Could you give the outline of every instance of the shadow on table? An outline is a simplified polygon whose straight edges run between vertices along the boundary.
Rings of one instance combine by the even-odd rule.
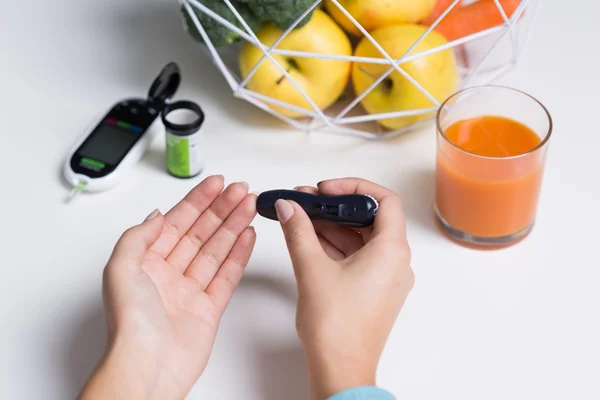
[[[70,325],[72,328],[72,335],[69,339],[65,341],[67,347],[64,350],[65,373],[69,392],[75,397],[81,390],[97,364],[103,355],[106,341],[106,333],[105,322],[101,300],[89,302],[80,308]]]
[[[414,223],[425,229],[438,233],[434,217],[435,185],[435,171],[422,169],[410,172],[403,177],[395,191],[401,196],[406,215],[407,221]]]
[[[270,276],[247,272],[240,283],[238,290],[241,291],[253,291],[259,293],[271,292],[271,294],[274,294],[293,308],[294,314],[297,300],[297,291],[295,282],[287,281]]]
[[[303,351],[295,335],[287,343],[275,340],[270,341],[266,340],[257,341],[253,346],[256,351],[257,379],[260,384],[261,398],[265,400],[304,400],[310,397],[309,385]],[[289,282],[264,275],[252,274],[247,274],[243,279],[238,290],[247,291],[255,291],[259,293],[271,292],[289,307],[289,312],[295,315],[297,294],[294,282]],[[258,318],[254,323],[259,323]]]
[[[299,345],[291,344],[287,347],[276,347],[266,345],[262,348],[258,349],[257,361],[258,363],[257,368],[261,391],[261,398],[265,400],[305,400],[310,398],[310,392],[303,352]]]
[[[289,344],[282,344],[275,341],[258,341],[253,347],[256,351],[256,378],[260,385],[261,397],[265,400],[303,400],[309,398],[309,388],[303,353],[299,342],[290,340]],[[73,318],[69,325],[72,329],[72,336],[65,340],[65,347],[62,351],[68,393],[74,396],[79,393],[103,354],[106,341],[106,332],[104,316],[101,300],[89,301],[81,306]],[[289,308],[290,313],[295,313],[296,297],[296,289],[294,283],[254,274],[248,274],[243,280],[238,290],[245,291],[254,291],[258,293],[270,292],[285,302]],[[257,319],[254,323],[261,323]]]
[[[154,148],[150,147],[146,152],[142,160],[147,165],[157,172],[161,173],[166,173],[166,156],[164,151],[160,151]]]

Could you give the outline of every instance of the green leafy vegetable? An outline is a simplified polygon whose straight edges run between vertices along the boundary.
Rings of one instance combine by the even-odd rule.
[[[191,6],[194,12],[208,36],[213,45],[218,48],[230,45],[240,40],[240,36],[235,32],[195,7]],[[202,4],[241,30],[245,31],[243,25],[238,21],[236,17],[223,0],[197,0]],[[262,20],[256,18],[248,6],[237,1],[231,1],[232,4],[252,31],[256,32],[262,24]],[[187,11],[182,5],[181,11],[183,15],[184,25],[189,34],[197,41],[202,43],[204,42],[201,35]]]
[[[229,0],[253,32],[257,32],[264,22],[272,22],[281,29],[288,29],[316,0]],[[239,41],[240,37],[238,34],[203,12],[192,6],[194,12],[214,46],[218,48],[230,45]],[[218,15],[243,31],[243,27],[223,0],[197,0]],[[183,5],[181,9],[183,16],[185,28],[194,39],[202,43],[204,42],[200,33]],[[312,16],[312,11],[295,27],[297,28],[304,26]]]
[[[272,22],[281,29],[285,30],[289,28],[309,7],[315,3],[315,0],[241,0],[247,3],[252,12],[263,21],[268,21]],[[312,11],[295,27],[300,28],[309,22],[312,15]]]

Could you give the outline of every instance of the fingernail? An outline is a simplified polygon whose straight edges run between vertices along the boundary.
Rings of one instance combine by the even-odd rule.
[[[295,191],[299,190],[300,188],[300,186],[296,186],[292,189]]]
[[[317,187],[321,185],[324,181],[321,181],[317,183]]]
[[[288,201],[280,199],[275,202],[275,206],[278,218],[281,223],[285,224],[294,214],[294,209],[292,205]]]
[[[238,182],[238,183],[244,186],[248,189],[249,188],[249,184],[248,183],[244,181],[242,181]]]
[[[161,212],[157,209],[150,214],[146,217],[145,221],[148,221],[156,217]]]
[[[260,194],[260,192],[256,191],[254,191],[249,194],[257,195],[256,196],[258,197]]]

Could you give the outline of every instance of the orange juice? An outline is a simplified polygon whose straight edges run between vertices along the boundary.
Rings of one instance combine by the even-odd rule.
[[[538,135],[527,126],[515,120],[499,116],[485,115],[478,117],[460,120],[450,125],[438,139],[436,178],[436,206],[438,215],[444,224],[464,234],[481,238],[502,238],[530,229],[535,218],[544,165],[544,151],[539,151],[542,141]]]
[[[541,140],[535,132],[528,127],[514,120],[498,116],[484,116],[466,120],[462,120],[455,123],[446,129],[445,134],[448,139],[462,149],[473,154],[489,157],[508,157],[520,155],[533,149],[541,143]]]

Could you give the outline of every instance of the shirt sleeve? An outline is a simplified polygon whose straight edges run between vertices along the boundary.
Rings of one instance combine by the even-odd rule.
[[[346,390],[336,394],[328,399],[326,400],[396,400],[395,396],[394,396],[389,392],[379,388],[370,386],[364,386]]]

